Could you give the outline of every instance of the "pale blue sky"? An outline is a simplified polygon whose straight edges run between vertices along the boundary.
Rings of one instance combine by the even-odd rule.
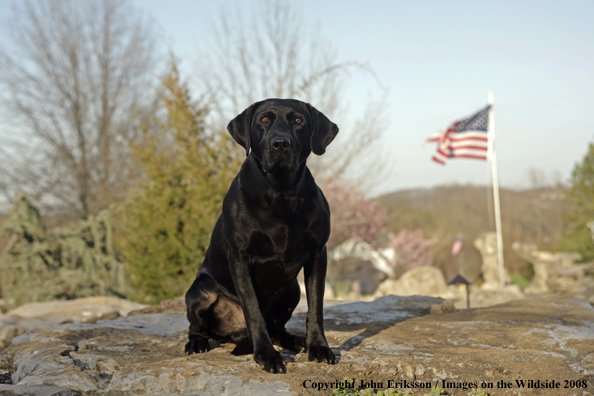
[[[589,111],[594,105],[594,2],[573,0],[553,1],[384,1],[306,0],[291,2],[303,12],[305,23],[321,27],[321,36],[336,47],[341,61],[356,60],[370,64],[389,91],[389,126],[385,132],[386,145],[394,159],[394,167],[375,192],[418,187],[429,187],[446,183],[490,184],[490,169],[487,162],[460,159],[451,161],[444,167],[430,161],[434,147],[421,148],[424,139],[453,121],[471,114],[486,104],[488,90],[493,90],[495,97],[496,146],[501,187],[529,188],[528,168],[542,170],[550,179],[556,171],[566,181],[575,163],[583,158],[589,142],[594,140],[594,116]],[[223,7],[234,3],[219,1],[194,1],[134,0],[135,4],[154,17],[187,71],[192,68],[196,48],[206,34],[209,20],[217,17]],[[347,99],[353,109],[362,105],[370,83],[370,78],[354,75]],[[0,0],[0,13],[6,12],[8,0]],[[242,6],[252,7],[254,1],[242,1]]]

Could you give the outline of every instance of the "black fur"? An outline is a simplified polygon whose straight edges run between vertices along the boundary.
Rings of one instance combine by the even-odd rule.
[[[232,183],[223,203],[223,211],[217,222],[203,263],[199,268],[196,279],[186,294],[187,313],[190,324],[189,341],[185,348],[187,354],[209,351],[209,339],[237,344],[233,354],[254,353],[254,360],[267,371],[274,373],[286,373],[286,368],[282,356],[274,349],[273,343],[296,353],[307,348],[309,360],[324,361],[334,365],[337,361],[326,340],[323,329],[323,300],[327,260],[325,246],[330,233],[330,213],[327,201],[315,182],[305,162],[311,152],[321,155],[337,134],[339,128],[311,105],[295,100],[270,99],[254,104],[230,122],[228,129],[233,138],[246,149],[247,158]],[[291,335],[284,329],[300,299],[300,291],[296,276],[303,267],[308,304],[306,337]]]

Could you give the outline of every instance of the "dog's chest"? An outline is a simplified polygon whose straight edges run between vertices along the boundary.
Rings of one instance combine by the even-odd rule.
[[[248,254],[253,262],[265,262],[277,260],[291,262],[300,262],[306,260],[312,247],[309,242],[308,233],[286,226],[278,225],[265,231],[252,231],[250,234],[248,248],[247,247]]]
[[[284,224],[277,224],[264,230],[255,230],[251,232],[247,251],[252,270],[256,276],[260,272],[265,273],[268,278],[272,275],[282,278],[294,278],[298,272],[312,255],[312,250],[314,250],[309,233],[296,226],[292,226]]]

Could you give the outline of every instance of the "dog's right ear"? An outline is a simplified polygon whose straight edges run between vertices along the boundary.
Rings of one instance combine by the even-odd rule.
[[[252,125],[252,121],[253,115],[258,103],[254,103],[241,113],[232,120],[230,122],[227,127],[228,131],[236,142],[246,149],[246,156],[249,155],[250,147],[250,133]]]

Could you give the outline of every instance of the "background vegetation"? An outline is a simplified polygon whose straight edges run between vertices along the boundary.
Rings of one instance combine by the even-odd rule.
[[[402,230],[421,230],[431,247],[434,265],[442,269],[448,279],[452,277],[463,267],[467,275],[474,280],[479,277],[482,260],[480,253],[473,245],[473,241],[482,233],[488,231],[495,232],[492,202],[492,191],[490,187],[466,185],[450,185],[427,189],[399,191],[381,196],[377,200],[388,212],[388,220],[386,230],[396,233]],[[512,273],[525,272],[529,275],[531,270],[528,264],[512,251],[511,246],[513,242],[533,243],[543,249],[556,250],[564,229],[564,216],[568,211],[569,207],[566,201],[567,189],[561,185],[554,187],[540,187],[528,190],[518,191],[507,189],[500,189],[500,194],[505,267]],[[459,256],[452,256],[450,247],[461,233],[464,246]]]
[[[154,303],[181,295],[188,289],[203,258],[209,243],[212,230],[220,213],[223,198],[234,176],[238,171],[243,153],[226,133],[209,133],[204,126],[205,109],[191,99],[187,85],[181,82],[176,63],[172,59],[168,73],[162,80],[162,89],[159,94],[159,111],[142,126],[142,139],[132,145],[133,157],[145,176],[129,192],[126,200],[114,206],[118,236],[116,246],[125,258],[132,286],[131,298],[147,303]]]
[[[303,23],[303,17],[287,0],[266,0],[246,15],[227,13],[213,19],[212,34],[199,44],[193,93],[172,56],[167,56],[154,24],[127,0],[28,0],[15,3],[0,53],[0,114],[12,137],[0,147],[0,191],[13,208],[0,216],[0,296],[12,305],[50,299],[65,299],[91,295],[115,295],[151,303],[181,295],[192,281],[205,252],[226,191],[245,155],[226,133],[227,122],[254,101],[269,97],[293,97],[310,102],[334,120],[341,119],[341,133],[323,157],[312,156],[308,163],[325,192],[333,212],[330,249],[351,238],[359,238],[375,248],[393,246],[401,257],[396,272],[431,263],[442,268],[448,279],[463,268],[472,280],[478,279],[481,256],[471,243],[482,232],[493,230],[491,191],[483,187],[451,185],[430,189],[399,191],[371,200],[363,193],[393,164],[382,148],[382,134],[387,121],[384,105],[385,93],[379,81],[367,104],[350,113],[342,98],[353,72],[375,77],[370,67],[355,60],[340,62],[331,44]],[[545,249],[578,250],[586,260],[594,260],[594,143],[585,158],[575,167],[568,187],[560,183],[544,186],[537,170],[532,173],[535,188],[525,191],[501,190],[505,260],[508,271],[529,274],[531,268],[511,251],[511,242],[532,242]],[[458,257],[451,256],[451,245],[460,233],[465,245]],[[264,8],[278,16],[268,25],[259,23]],[[351,270],[336,263],[333,272]]]
[[[576,164],[572,172],[571,179],[571,187],[567,194],[567,202],[569,206],[569,210],[565,217],[566,223],[566,228],[563,236],[559,244],[560,249],[572,251],[577,251],[582,254],[584,261],[590,261],[594,260],[594,143],[590,143],[586,154],[581,163]]]

